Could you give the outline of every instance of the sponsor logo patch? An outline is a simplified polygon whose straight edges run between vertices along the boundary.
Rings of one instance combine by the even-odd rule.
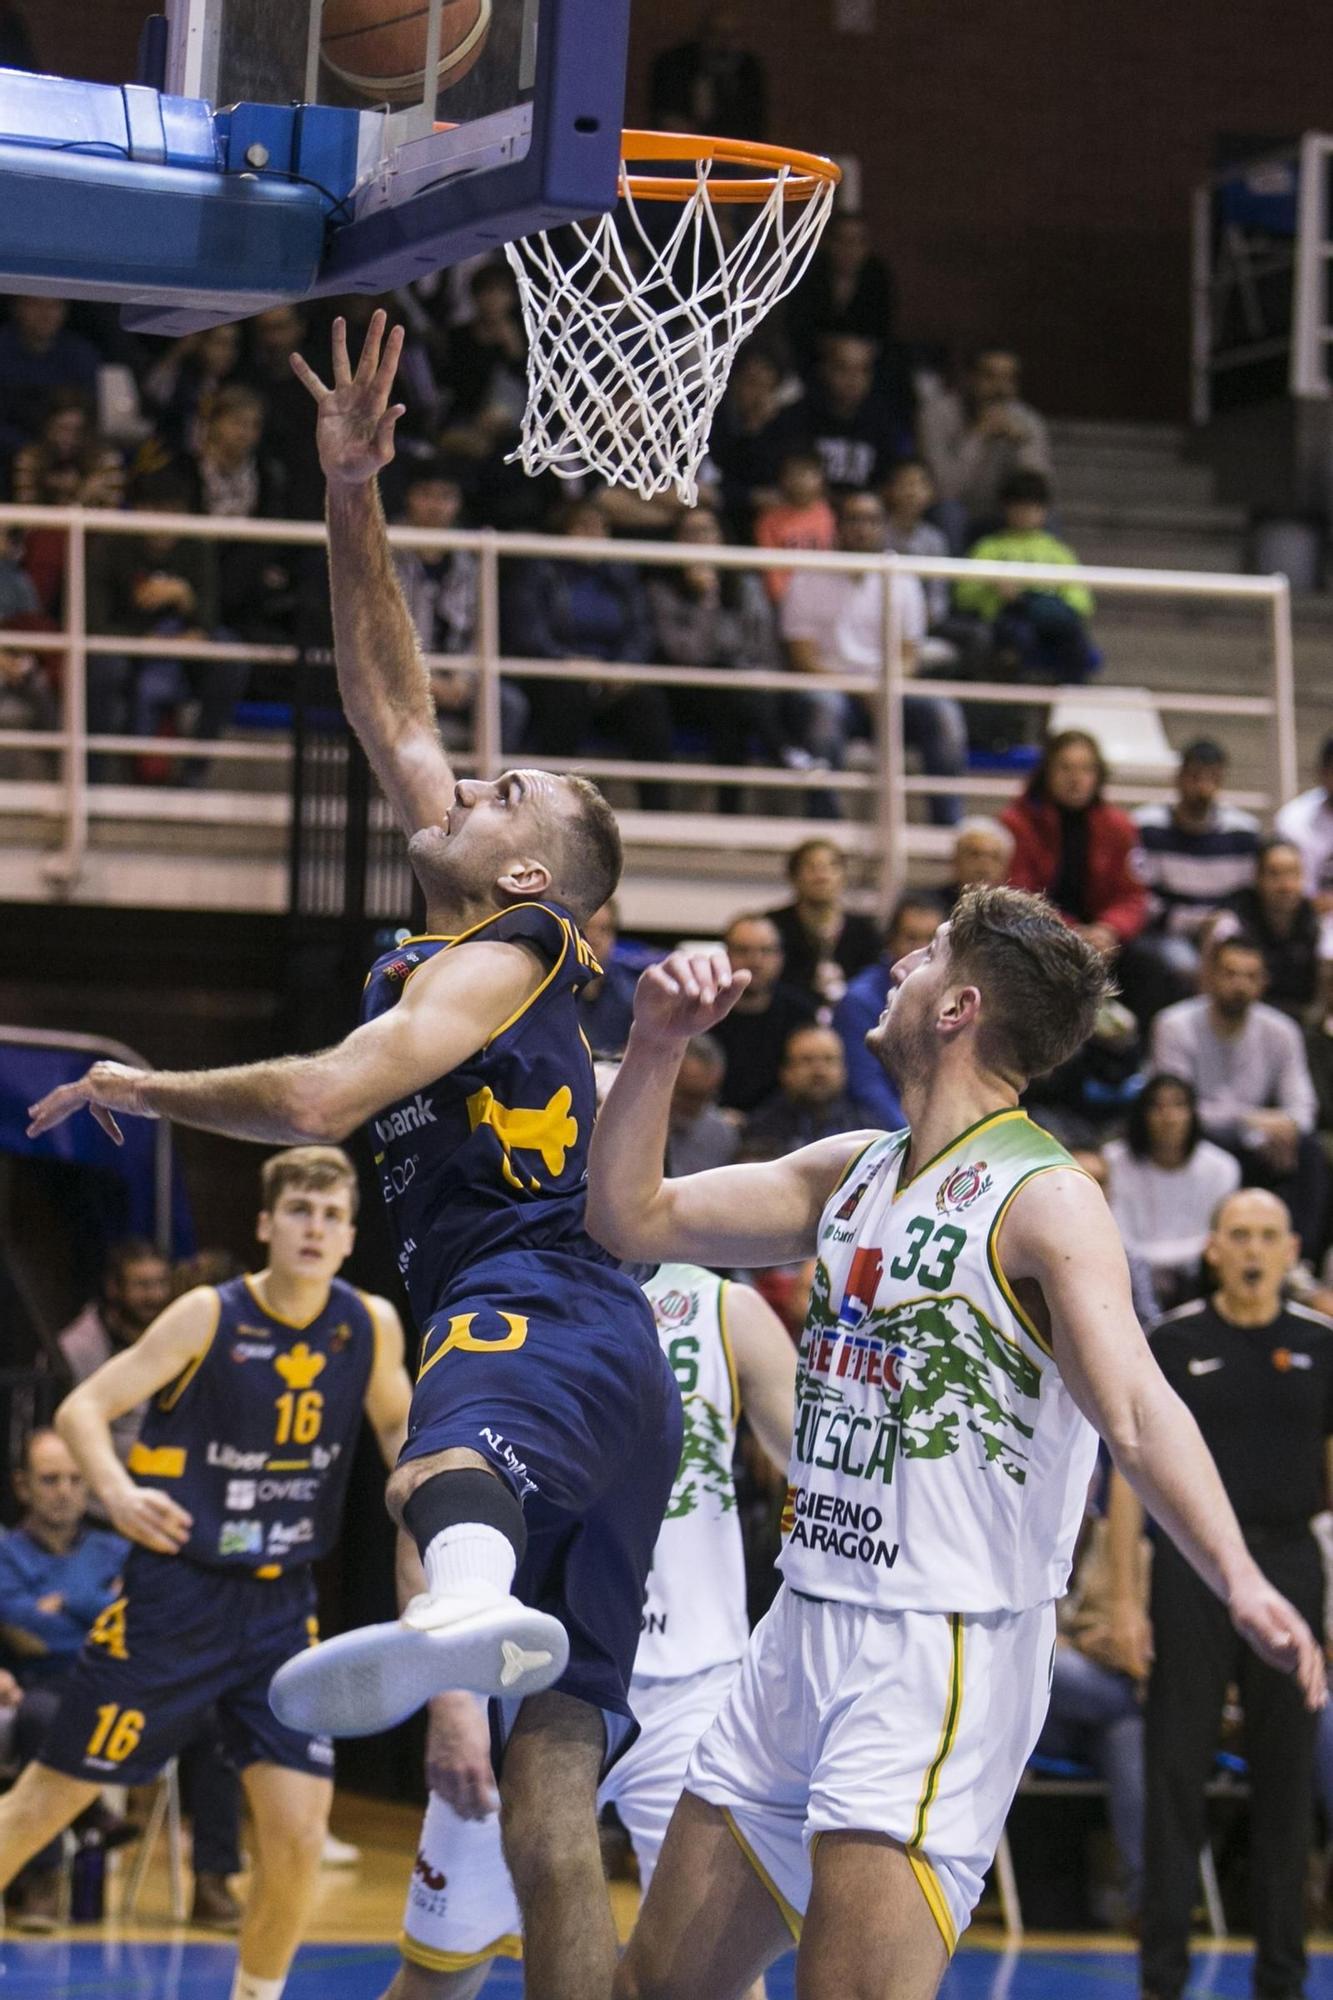
[[[218,1552],[221,1557],[260,1555],[263,1550],[263,1524],[257,1520],[223,1521],[219,1535]]]
[[[422,1130],[437,1123],[436,1112],[432,1100],[419,1090],[399,1108],[374,1121],[374,1130],[378,1138],[384,1143]]]
[[[256,1482],[252,1479],[241,1479],[234,1478],[228,1480],[224,1505],[228,1512],[245,1514],[256,1505]]]

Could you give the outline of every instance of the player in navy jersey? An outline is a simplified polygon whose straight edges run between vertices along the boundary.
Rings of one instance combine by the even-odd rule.
[[[613,894],[622,864],[614,815],[586,780],[526,769],[457,784],[440,741],[430,685],[393,567],[376,485],[400,410],[388,402],[402,341],[376,314],[354,373],[340,321],[334,327],[334,386],[297,367],[318,405],[317,437],[328,484],[331,594],[339,683],[346,709],[401,824],[426,902],[426,932],[378,962],[367,986],[364,1023],[333,1050],[238,1069],[171,1075],[102,1064],[34,1109],[37,1132],[86,1103],[110,1130],[119,1109],[261,1140],[336,1139],[369,1124],[388,1214],[424,1344],[407,1441],[388,1499],[424,1566],[426,1586],[396,1623],[347,1634],[288,1664],[272,1691],[281,1715],[338,1734],[379,1730],[447,1688],[495,1696],[507,1857],[523,1911],[530,1985],[548,2000],[583,2000],[609,1989],[617,1949],[596,1838],[595,1795],[604,1768],[635,1730],[627,1699],[647,1572],[680,1452],[680,1401],[641,1291],[583,1231],[587,1150],[595,1106],[590,1054],[580,1032],[574,997],[597,967],[577,927]]]
[[[97,1370],[63,1403],[55,1421],[116,1530],[133,1543],[120,1595],[95,1621],[40,1754],[0,1802],[0,1885],[83,1810],[107,1782],[138,1784],[152,1779],[189,1739],[204,1711],[216,1705],[225,1746],[241,1771],[254,1819],[254,1871],[242,1929],[233,2000],[276,2000],[313,1899],[332,1793],[333,1748],[326,1735],[290,1728],[273,1715],[267,1699],[271,1673],[296,1647],[313,1647],[317,1638],[312,1566],[336,1540],[350,1465],[364,1411],[389,1466],[402,1445],[410,1397],[399,1318],[389,1302],[363,1294],[335,1276],[353,1246],[357,1181],[346,1153],[320,1145],[282,1153],[265,1162],[257,1233],[269,1256],[261,1273],[182,1294],[130,1348]],[[149,1398],[143,1430],[124,1468],[115,1454],[110,1426],[124,1411]]]

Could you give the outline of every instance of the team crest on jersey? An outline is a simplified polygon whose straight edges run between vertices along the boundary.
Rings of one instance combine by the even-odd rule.
[[[987,1170],[987,1164],[984,1160],[958,1167],[941,1183],[936,1196],[937,1213],[957,1212],[969,1207],[990,1189],[993,1180]]]
[[[382,975],[388,981],[397,983],[405,980],[420,962],[418,954],[404,954],[392,960],[382,968]]]
[[[290,1390],[299,1391],[307,1390],[326,1366],[326,1356],[311,1349],[306,1342],[300,1340],[289,1352],[276,1355],[273,1366]]]
[[[697,1311],[697,1300],[691,1293],[678,1289],[671,1289],[653,1301],[653,1310],[658,1324],[670,1327],[678,1327],[689,1323]]]

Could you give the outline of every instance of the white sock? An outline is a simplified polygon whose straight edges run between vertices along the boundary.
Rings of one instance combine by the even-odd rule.
[[[238,1965],[234,1978],[230,2000],[280,2000],[286,1982],[285,1977],[266,1979],[247,1973]]]
[[[503,1598],[509,1595],[516,1568],[514,1545],[499,1530],[479,1522],[460,1522],[436,1533],[422,1555],[430,1597],[461,1595],[476,1598]]]

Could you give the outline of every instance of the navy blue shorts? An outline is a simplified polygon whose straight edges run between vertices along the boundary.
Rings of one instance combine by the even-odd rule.
[[[570,1636],[570,1662],[556,1688],[607,1712],[609,1745],[620,1750],[630,1737],[612,1718],[632,1718],[627,1693],[639,1637],[646,1577],[679,1462],[682,1429],[678,1386],[660,1348],[650,1307],[634,1281],[615,1270],[548,1253],[539,1258],[506,1258],[485,1270],[484,1290],[454,1299],[427,1323],[402,1462],[460,1446],[480,1453],[507,1482],[522,1504],[530,1539],[513,1587],[523,1602],[558,1617]]]
[[[329,1738],[303,1735],[280,1724],[268,1705],[268,1684],[281,1663],[317,1640],[313,1578],[304,1567],[279,1578],[259,1579],[249,1572],[212,1568],[134,1548],[126,1562],[123,1597],[99,1618],[62,1692],[62,1701],[40,1751],[40,1762],[80,1780],[137,1784],[151,1780],[188,1742],[204,1710],[216,1705],[224,1750],[239,1769],[260,1761],[332,1779],[333,1749]]]

